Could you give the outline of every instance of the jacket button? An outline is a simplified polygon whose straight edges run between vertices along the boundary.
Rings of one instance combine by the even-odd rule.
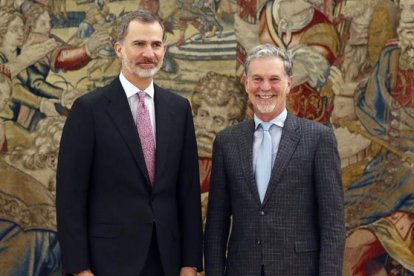
[[[264,216],[265,214],[266,213],[262,210],[262,212],[261,210],[259,214],[261,215],[259,216]]]
[[[257,245],[261,245],[261,240],[257,239],[256,242]]]

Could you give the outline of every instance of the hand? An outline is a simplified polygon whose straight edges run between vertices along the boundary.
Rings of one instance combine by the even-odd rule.
[[[40,107],[40,111],[49,117],[57,117],[61,115],[56,111],[55,103],[60,103],[60,100],[58,99],[48,99],[44,98],[41,100]]]
[[[86,41],[86,45],[87,53],[92,57],[96,56],[97,52],[98,52],[102,49],[107,46],[111,46],[110,44],[111,38],[107,32],[103,31],[97,31],[92,34],[92,36]]]
[[[180,272],[180,276],[196,276],[197,274],[197,269],[194,267],[182,267]]]
[[[94,276],[94,274],[89,270],[86,270],[82,271],[78,273],[74,273],[74,276]]]
[[[414,170],[414,152],[413,152],[409,150],[407,151],[405,151],[402,156],[403,165],[407,168],[412,170],[413,172]]]
[[[38,43],[34,43],[33,39],[29,38],[22,47],[21,52],[21,54],[17,57],[19,58],[29,66],[35,63],[39,60],[45,56],[51,51],[55,49],[58,45],[58,44],[55,40],[51,38],[45,41]]]
[[[351,97],[346,97],[341,95],[337,95],[334,99],[334,108],[331,115],[331,122],[335,125],[342,123],[340,119],[356,121],[357,119],[355,108],[355,103],[353,98]]]
[[[331,80],[332,84],[332,91],[333,91],[335,95],[341,95],[343,90],[344,82],[345,84],[344,79],[342,73],[339,68],[335,66],[331,66],[330,68],[330,72],[329,79]]]
[[[8,67],[11,72],[12,78],[16,77],[19,73],[29,66],[32,65],[48,54],[48,53],[54,49],[58,46],[57,42],[53,39],[49,39],[43,42],[39,43],[33,44],[33,39],[28,39],[24,45],[23,45],[21,50],[21,54],[14,59],[8,62]]]

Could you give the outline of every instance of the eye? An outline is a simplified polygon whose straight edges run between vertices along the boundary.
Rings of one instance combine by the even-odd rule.
[[[153,43],[152,47],[155,49],[157,49],[161,48],[163,44],[161,43],[163,42],[155,42],[157,43]]]
[[[198,115],[199,118],[203,119],[209,116],[208,112],[207,112],[204,110],[199,110]]]
[[[222,126],[224,123],[224,119],[220,118],[221,117],[217,117],[215,118],[214,119],[214,124],[217,126]]]
[[[143,47],[147,44],[143,41],[135,41],[134,40],[133,45],[139,47]]]

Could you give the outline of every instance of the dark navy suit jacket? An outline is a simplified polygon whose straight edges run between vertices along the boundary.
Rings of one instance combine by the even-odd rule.
[[[179,274],[179,269],[184,266],[202,268],[202,233],[199,178],[196,143],[191,109],[187,100],[155,85],[156,153],[156,170],[155,183],[151,187],[136,126],[124,91],[118,77],[112,83],[78,98],[75,102],[66,122],[62,135],[57,174],[57,210],[58,236],[62,252],[64,272],[77,272],[89,268],[97,275],[138,275],[144,265],[155,225],[163,269],[168,276],[175,276]]]

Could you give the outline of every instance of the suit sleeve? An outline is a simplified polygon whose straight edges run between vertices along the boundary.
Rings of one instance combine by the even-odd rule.
[[[330,128],[323,128],[319,138],[315,158],[315,178],[318,210],[320,237],[319,275],[333,276],[335,275],[342,276],[342,266],[344,250],[345,236],[344,211],[344,204],[340,162],[337,146],[336,139],[333,132]]]
[[[57,192],[56,197],[57,219],[58,238],[61,248],[64,273],[72,273],[81,271],[89,268],[89,257],[87,227],[87,202],[91,171],[94,143],[93,120],[90,112],[82,101],[79,98],[74,104],[65,124],[61,139],[57,172]]]
[[[196,267],[198,271],[202,271],[202,230],[201,205],[198,160],[197,148],[191,108],[187,100],[187,106],[185,134],[183,151],[180,164],[179,180],[178,200],[180,216],[180,224],[182,243],[182,267]]]
[[[225,167],[220,136],[220,134],[218,134],[214,142],[213,149],[213,154],[212,173],[210,186],[208,206],[206,227],[205,240],[205,264],[206,274],[210,276],[220,276],[225,275],[226,263],[226,249],[229,232],[231,211],[230,206],[230,195],[227,186]]]

